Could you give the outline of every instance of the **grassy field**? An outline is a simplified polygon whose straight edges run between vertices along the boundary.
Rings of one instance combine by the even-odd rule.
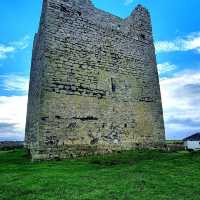
[[[185,143],[181,140],[166,140],[166,144],[182,144]]]
[[[55,161],[38,163],[31,163],[28,158],[24,150],[15,150],[11,151],[0,151],[0,199],[3,200],[98,200],[187,200],[200,200],[200,153],[194,153],[181,152],[173,153],[167,153],[155,151],[132,151],[119,154],[113,154],[109,156],[90,157],[82,159],[76,160]]]

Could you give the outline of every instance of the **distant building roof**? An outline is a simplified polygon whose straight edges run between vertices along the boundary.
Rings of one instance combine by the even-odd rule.
[[[200,141],[200,133],[195,133],[197,134],[194,134],[190,136],[183,139],[183,141]]]

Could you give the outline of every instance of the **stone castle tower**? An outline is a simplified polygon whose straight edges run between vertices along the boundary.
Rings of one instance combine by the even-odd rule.
[[[150,147],[164,144],[164,128],[162,108],[155,52],[153,43],[151,23],[149,12],[141,6],[137,6],[128,18],[122,19],[94,7],[90,0],[44,0],[39,30],[35,37],[33,51],[27,117],[25,142],[31,153],[34,160],[41,159],[67,158],[71,156],[78,156],[124,150],[140,147]]]

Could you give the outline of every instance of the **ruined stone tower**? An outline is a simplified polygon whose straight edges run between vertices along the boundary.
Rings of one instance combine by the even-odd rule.
[[[150,16],[147,10],[141,6],[137,6],[128,18],[122,19],[94,7],[90,0],[44,0],[39,30],[35,37],[33,51],[29,95],[25,140],[34,160],[41,159],[67,158],[71,156],[77,156],[131,149],[137,147],[149,147],[164,144],[164,127],[161,100],[155,53],[153,42]]]

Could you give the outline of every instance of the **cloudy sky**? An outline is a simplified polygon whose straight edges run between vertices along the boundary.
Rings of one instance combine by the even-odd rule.
[[[137,4],[142,4],[150,10],[152,16],[153,28],[160,79],[167,139],[180,139],[194,132],[200,131],[200,22],[200,11],[199,13],[200,4],[199,0],[109,0],[92,0],[97,7],[112,13],[123,18],[128,16]],[[0,140],[24,140],[24,130],[26,114],[27,96],[30,66],[31,59],[32,43],[34,34],[37,30],[41,9],[42,0],[1,0],[0,5],[0,16],[1,20],[0,35]]]

